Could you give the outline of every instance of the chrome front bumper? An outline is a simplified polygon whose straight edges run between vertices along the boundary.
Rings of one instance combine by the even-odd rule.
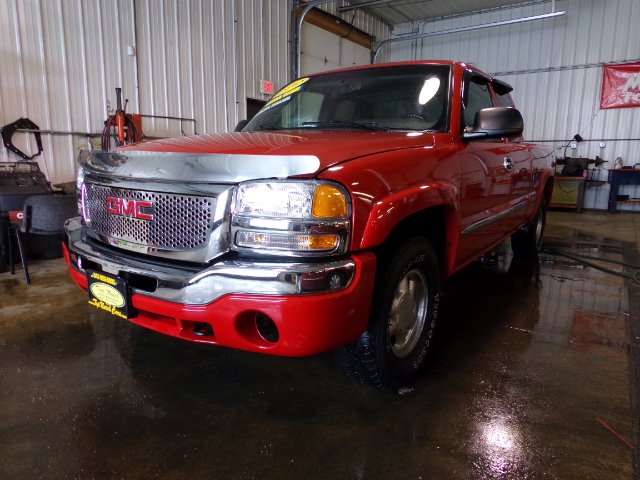
[[[234,260],[217,262],[199,271],[159,264],[157,258],[146,261],[118,255],[113,248],[97,249],[84,240],[81,220],[79,216],[65,222],[65,230],[73,268],[84,272],[86,268],[93,268],[97,266],[105,272],[115,275],[131,274],[153,280],[157,286],[154,290],[141,289],[131,284],[133,292],[175,303],[194,305],[206,305],[227,294],[294,295],[339,291],[349,286],[354,277],[356,265],[352,259],[321,263],[274,263]]]

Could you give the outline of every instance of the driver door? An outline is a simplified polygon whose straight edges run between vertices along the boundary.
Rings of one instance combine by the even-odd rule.
[[[497,243],[504,237],[506,230],[510,230],[515,223],[510,208],[513,191],[514,151],[513,144],[505,143],[500,139],[488,139],[468,141],[460,154],[461,184],[461,239],[459,245],[459,260],[464,263],[473,259],[479,251],[484,250]],[[466,78],[464,89],[463,104],[463,128],[472,128],[477,110],[495,107],[489,77],[478,74]]]

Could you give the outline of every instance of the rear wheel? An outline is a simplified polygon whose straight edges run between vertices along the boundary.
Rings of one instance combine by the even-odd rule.
[[[410,384],[422,367],[431,343],[437,317],[440,283],[437,258],[431,244],[423,237],[414,237],[399,245],[388,261],[383,264],[379,270],[371,316],[367,330],[359,340],[343,349],[339,357],[348,374],[362,383],[366,383],[384,391],[395,391]]]
[[[546,205],[544,199],[542,199],[535,217],[531,223],[523,227],[513,234],[511,238],[512,250],[515,256],[536,256],[541,249],[546,221]]]

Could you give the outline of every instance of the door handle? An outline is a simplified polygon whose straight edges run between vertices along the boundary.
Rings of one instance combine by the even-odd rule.
[[[511,157],[504,157],[504,161],[503,164],[504,168],[508,171],[511,171],[513,168],[513,161]]]

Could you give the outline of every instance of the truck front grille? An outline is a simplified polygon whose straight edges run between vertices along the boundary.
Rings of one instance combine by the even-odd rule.
[[[213,216],[216,202],[216,198],[133,190],[90,184],[86,184],[85,206],[89,227],[97,233],[115,239],[165,250],[186,250],[196,248],[207,243],[212,230]],[[145,205],[137,209],[136,205]]]

